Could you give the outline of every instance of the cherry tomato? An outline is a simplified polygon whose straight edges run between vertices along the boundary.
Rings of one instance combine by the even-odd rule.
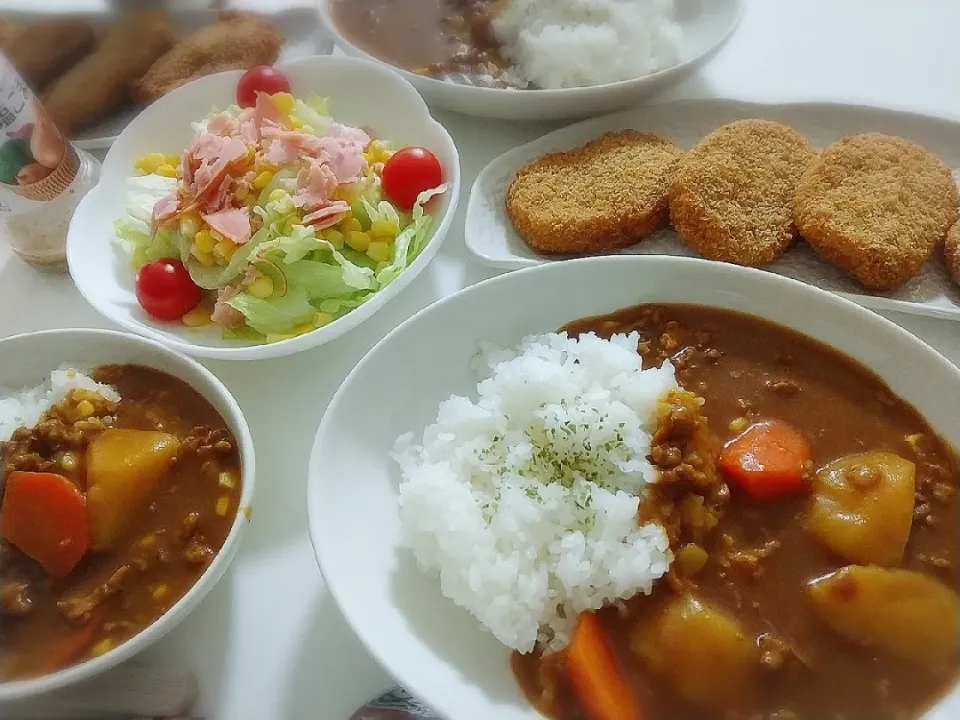
[[[239,106],[243,108],[252,107],[256,104],[256,96],[259,91],[271,95],[281,92],[290,92],[290,85],[288,80],[282,72],[270,66],[258,66],[247,70],[237,83],[237,101]]]
[[[202,301],[202,292],[193,282],[187,270],[180,260],[164,258],[149,262],[141,267],[136,276],[136,296],[142,308],[150,315],[157,319],[165,321],[176,321]]]
[[[382,171],[382,188],[387,197],[403,210],[411,210],[421,192],[438,187],[442,182],[442,169],[439,161],[434,154],[425,148],[412,146],[401,149],[388,159]]]

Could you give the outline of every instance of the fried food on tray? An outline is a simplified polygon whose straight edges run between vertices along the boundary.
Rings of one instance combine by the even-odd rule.
[[[142,78],[131,85],[131,94],[137,100],[151,102],[194,79],[219,72],[272,64],[277,60],[284,40],[270,21],[250,14],[233,11],[222,12],[219,21],[211,24],[183,39],[157,61]]]
[[[7,52],[13,42],[25,26],[21,23],[7,18],[0,17],[0,51]]]
[[[124,16],[110,24],[104,32],[96,50],[53,83],[43,97],[43,104],[61,130],[69,134],[75,129],[100,117],[123,101],[129,83],[142,77],[158,58],[171,48],[175,40],[174,30],[166,13],[161,10],[146,10]]]
[[[605,133],[596,140],[573,150],[548,154],[520,170],[511,184],[506,197],[507,212],[518,233],[534,250],[548,254],[600,253],[634,245],[663,226],[667,217],[667,194],[672,173],[682,153],[674,144],[658,136],[631,130]]]
[[[944,247],[944,254],[947,268],[951,277],[956,283],[960,284],[960,222],[956,222],[949,230],[946,237]]]
[[[90,52],[95,43],[95,33],[90,24],[80,18],[59,17],[28,23],[4,51],[8,58],[24,80],[35,89],[39,89],[68,69]]]
[[[777,260],[793,242],[797,234],[792,218],[793,195],[797,181],[816,154],[809,142],[788,126],[766,120],[748,119],[733,122],[719,128],[705,138],[683,157],[674,176],[669,197],[671,219],[681,239],[688,245],[709,259],[751,266],[762,266]]]
[[[958,192],[949,168],[938,158],[917,144],[902,138],[875,133],[848,136],[826,148],[805,173],[798,184],[795,198],[794,218],[799,231],[823,258],[848,272],[867,288],[878,290],[895,290],[918,274],[958,216]]]

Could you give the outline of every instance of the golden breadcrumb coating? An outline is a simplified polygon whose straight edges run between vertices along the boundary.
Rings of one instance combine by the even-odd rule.
[[[749,266],[760,266],[775,262],[787,249],[797,236],[792,217],[793,197],[797,181],[816,155],[809,142],[792,129],[779,123],[758,119],[745,119],[724,125],[707,136],[683,157],[675,174],[669,197],[671,219],[682,240],[706,258]]]
[[[634,245],[665,225],[667,217],[667,194],[672,173],[682,153],[674,144],[658,136],[631,130],[607,133],[587,144],[569,151],[548,154],[519,170],[507,193],[506,210],[517,231],[534,250],[548,254],[584,254],[599,253]]]
[[[958,216],[958,192],[949,168],[935,156],[914,142],[876,132],[845,137],[825,149],[800,180],[795,197],[794,218],[800,232],[823,258],[848,272],[867,288],[878,290],[895,290],[918,274]]]

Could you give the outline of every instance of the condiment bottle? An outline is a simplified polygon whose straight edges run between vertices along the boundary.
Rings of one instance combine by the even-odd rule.
[[[28,262],[41,268],[66,271],[65,245],[69,223],[80,200],[98,182],[100,163],[89,154],[76,148],[67,140],[7,58],[0,54],[0,236],[14,251]]]

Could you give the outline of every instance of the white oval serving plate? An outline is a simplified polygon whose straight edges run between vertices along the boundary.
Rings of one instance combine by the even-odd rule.
[[[314,92],[330,100],[330,111],[339,123],[370,128],[375,134],[398,145],[420,145],[434,152],[443,166],[447,191],[433,200],[429,210],[434,218],[432,236],[417,258],[395,280],[363,304],[323,328],[269,345],[223,339],[215,327],[191,329],[177,323],[159,323],[142,312],[134,293],[134,273],[125,254],[115,241],[114,221],[125,213],[126,182],[138,158],[149,152],[180,154],[193,138],[191,123],[204,118],[214,105],[223,108],[233,103],[240,70],[209,76],[187,84],[148,107],[123,132],[104,159],[99,184],[81,201],[71,222],[67,242],[67,257],[71,274],[81,294],[101,315],[125,328],[194,356],[234,360],[261,359],[288,355],[324,344],[363,322],[407,286],[430,262],[450,229],[458,201],[460,182],[459,159],[456,146],[446,130],[431,117],[426,105],[411,85],[381,65],[345,57],[315,56],[279,65],[290,81],[293,93],[302,96]]]
[[[483,169],[472,187],[466,212],[465,239],[468,250],[483,264],[503,269],[518,269],[559,260],[536,254],[515,231],[505,209],[506,192],[518,169],[549,152],[567,150],[587,142],[607,131],[631,128],[660,134],[687,150],[712,130],[735,119],[759,117],[790,125],[820,148],[844,136],[862,132],[879,132],[902,136],[919,143],[946,161],[957,177],[960,167],[960,123],[912,113],[844,104],[806,103],[769,105],[718,99],[703,99],[657,104],[587,121],[563,128],[498,156]],[[810,247],[800,241],[768,269],[839,294],[869,308],[955,319],[960,319],[960,290],[950,279],[937,255],[927,263],[922,274],[894,293],[876,293],[866,290],[842,272],[820,259]],[[672,231],[664,231],[618,254],[697,255],[680,241]]]
[[[682,62],[676,66],[639,78],[592,87],[549,90],[524,90],[484,88],[443,81],[403,70],[380,60],[354,44],[339,31],[331,16],[331,0],[316,0],[321,17],[338,48],[348,55],[375,61],[393,69],[414,85],[430,105],[473,116],[518,120],[551,120],[589,117],[631,106],[651,95],[685,79],[707,62],[722,46],[736,29],[745,7],[744,0],[676,0],[677,21],[683,29]]]
[[[771,273],[688,258],[629,256],[582,259],[544,265],[490,279],[429,306],[386,336],[355,367],[331,401],[318,430],[309,465],[308,508],[311,539],[323,577],[345,617],[381,665],[409,691],[448,720],[543,720],[521,695],[510,670],[509,651],[480,627],[474,618],[443,597],[436,578],[420,573],[410,553],[400,548],[397,497],[399,471],[389,455],[399,434],[417,432],[435,420],[438,404],[453,394],[475,394],[477,379],[470,370],[481,340],[512,347],[526,334],[553,331],[569,321],[642,303],[693,303],[749,313],[802,332],[860,361],[879,375],[899,397],[914,405],[951,445],[960,448],[955,404],[944,400],[960,396],[960,370],[930,347],[884,318],[835,295]],[[960,716],[960,689],[956,688],[924,720],[946,720]]]

